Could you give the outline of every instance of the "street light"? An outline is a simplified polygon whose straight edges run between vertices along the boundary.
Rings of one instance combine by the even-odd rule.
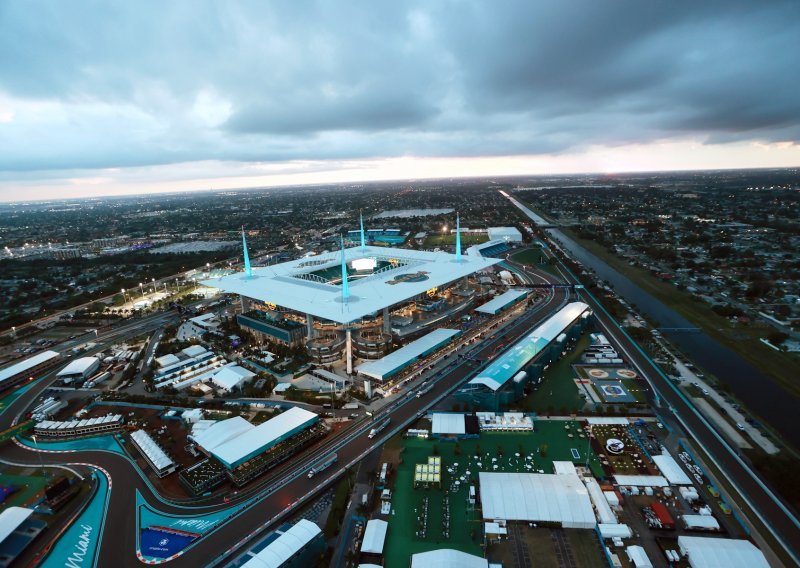
[[[143,287],[143,283],[140,282],[139,284],[140,288],[140,290],[143,300],[144,298]]]
[[[156,289],[155,278],[151,278],[152,283],[153,285],[154,293],[156,293]]]

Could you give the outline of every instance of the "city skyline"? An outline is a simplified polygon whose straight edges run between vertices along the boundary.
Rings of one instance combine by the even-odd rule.
[[[470,2],[379,6],[368,3],[343,7],[322,2],[305,7],[195,4],[62,7],[54,4],[6,4],[0,20],[0,98],[0,201],[10,201],[271,186],[434,178],[775,167],[800,166],[800,104],[797,100],[798,5],[786,1],[760,5],[733,3],[682,6],[508,3],[500,9]]]

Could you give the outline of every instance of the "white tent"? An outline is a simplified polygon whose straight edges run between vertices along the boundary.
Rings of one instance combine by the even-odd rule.
[[[661,473],[672,485],[692,485],[692,481],[688,476],[686,472],[680,468],[679,464],[669,454],[653,455],[653,460]]]
[[[432,414],[432,434],[451,435],[466,434],[465,415],[460,413],[437,413]]]
[[[598,529],[602,537],[606,539],[617,538],[629,538],[632,536],[632,532],[629,526],[625,524],[598,524]]]
[[[362,553],[382,554],[388,526],[388,522],[378,519],[374,519],[367,522],[363,540],[360,549]]]
[[[441,549],[422,553],[413,554],[411,561],[411,568],[488,568],[489,565],[487,560],[474,555],[451,549]]]
[[[592,478],[588,478],[584,480],[591,499],[594,505],[599,523],[608,524],[613,524],[618,522],[616,517],[604,495],[596,479]]]
[[[718,530],[720,530],[720,526],[717,520],[713,516],[705,515],[683,515],[682,518],[684,525],[687,529]]]
[[[241,568],[279,568],[283,565],[322,532],[315,523],[302,518],[298,522],[259,552],[244,564]]]
[[[721,538],[708,537],[678,536],[678,544],[682,554],[687,556],[691,568],[768,568],[769,564],[761,551],[750,542],[746,540],[740,540]]]
[[[491,520],[498,519],[543,522],[559,522],[566,528],[594,528],[596,521],[587,489],[576,475],[535,474],[525,473],[495,473],[479,472],[479,478],[483,515],[484,519]]]
[[[635,568],[653,568],[653,566],[643,547],[637,545],[635,546],[630,546],[626,548],[626,553],[630,561]]]
[[[665,487],[669,486],[669,482],[663,476],[641,475],[615,475],[614,478],[618,485],[627,486],[636,486]]]

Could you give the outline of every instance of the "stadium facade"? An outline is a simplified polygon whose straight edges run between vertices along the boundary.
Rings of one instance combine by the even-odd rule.
[[[469,277],[498,263],[501,259],[461,255],[460,222],[457,218],[456,254],[367,245],[362,219],[359,246],[346,248],[342,238],[341,249],[265,267],[251,267],[244,231],[242,238],[245,271],[202,282],[206,285],[240,296],[242,309],[237,322],[260,339],[287,345],[305,345],[313,361],[322,365],[346,358],[348,373],[353,373],[353,354],[363,359],[379,359],[390,352],[393,328],[402,325],[421,333],[437,322],[473,305],[477,286]]]

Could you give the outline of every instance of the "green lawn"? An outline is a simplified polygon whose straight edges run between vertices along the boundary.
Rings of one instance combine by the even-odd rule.
[[[7,486],[16,486],[19,490],[12,494],[0,505],[0,509],[4,509],[10,506],[25,506],[38,493],[43,490],[49,479],[41,475],[41,470],[36,469],[36,472],[29,475],[18,475],[4,474],[0,475],[0,485]]]
[[[578,412],[584,408],[586,402],[579,394],[578,387],[574,384],[575,373],[572,367],[573,363],[578,362],[580,358],[580,354],[589,344],[590,340],[588,334],[584,334],[578,341],[572,351],[554,364],[546,371],[541,384],[522,401],[523,408],[527,411],[535,412],[539,414],[547,414],[549,410],[555,413],[561,413],[564,408],[568,413]]]
[[[470,509],[467,503],[468,485],[478,485],[478,471],[488,470],[493,458],[497,458],[498,472],[529,471],[523,468],[526,454],[533,456],[534,468],[552,474],[552,462],[560,460],[573,461],[571,449],[575,448],[579,454],[578,463],[584,463],[587,459],[594,475],[603,477],[602,468],[589,447],[588,439],[578,437],[579,423],[570,421],[536,421],[534,433],[486,433],[476,440],[463,440],[458,443],[416,439],[406,439],[401,463],[397,470],[394,482],[391,514],[385,550],[386,567],[407,568],[412,554],[446,547],[481,556],[482,527],[480,511]],[[428,457],[434,454],[434,446],[442,458],[442,489],[413,489],[414,464],[426,462]],[[451,525],[449,540],[442,536],[443,498],[449,496]],[[422,510],[424,497],[428,498],[428,521],[426,538],[416,536],[420,526],[417,518]],[[467,470],[471,472],[468,480],[460,484],[457,490],[451,491],[453,478],[466,474]],[[447,473],[447,467],[459,464],[455,477]],[[539,455],[539,448],[545,449],[545,456]]]
[[[518,252],[511,256],[511,260],[521,264],[536,265],[540,265],[543,258],[547,263],[547,258],[541,248],[535,247],[537,248],[529,248]]]
[[[423,243],[423,247],[428,248],[446,246],[451,246],[455,245],[455,234],[451,234],[447,235],[430,235],[426,237]],[[488,241],[488,235],[484,233],[476,234],[470,233],[461,235],[461,242],[462,246],[466,246],[483,243]]]

